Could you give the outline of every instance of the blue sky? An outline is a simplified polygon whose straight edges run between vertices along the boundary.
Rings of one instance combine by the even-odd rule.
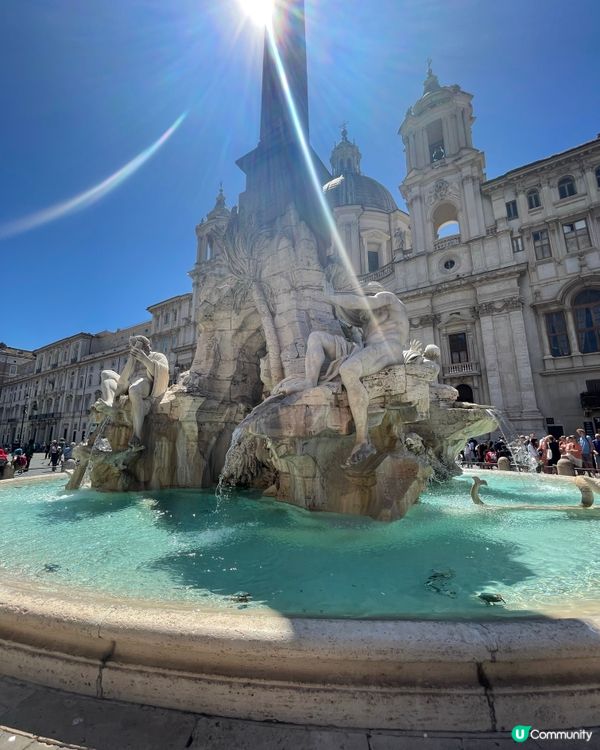
[[[186,120],[142,167],[97,203],[69,216],[0,241],[0,341],[30,349],[74,333],[124,327],[148,318],[146,306],[191,289],[187,273],[195,261],[195,226],[212,206],[221,179],[231,206],[243,188],[243,176],[234,162],[258,142],[261,42],[258,29],[241,18],[236,0],[0,0],[0,227],[76,195],[101,182],[157,140],[187,110]],[[409,105],[420,96],[429,55],[442,84],[457,83],[475,96],[474,144],[486,152],[488,177],[594,138],[600,130],[598,87],[600,4],[595,0],[502,0],[307,0],[311,141],[326,164],[343,120],[363,153],[363,172],[385,184],[401,204],[397,187],[405,175],[404,156],[397,130]]]

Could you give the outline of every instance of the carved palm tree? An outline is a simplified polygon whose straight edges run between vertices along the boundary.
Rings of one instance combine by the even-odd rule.
[[[251,297],[260,318],[265,338],[272,381],[274,385],[282,380],[284,375],[281,359],[281,350],[272,312],[267,299],[267,284],[262,280],[263,265],[269,238],[267,231],[259,229],[252,220],[242,221],[237,213],[233,213],[227,227],[220,235],[218,241],[221,245],[228,269],[237,282],[232,290],[234,310],[239,311],[247,298]]]

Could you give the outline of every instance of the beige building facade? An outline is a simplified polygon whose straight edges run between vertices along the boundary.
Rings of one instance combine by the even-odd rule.
[[[91,405],[100,395],[101,372],[106,369],[121,371],[128,357],[130,336],[143,335],[151,339],[153,347],[167,356],[172,380],[191,363],[195,345],[194,327],[191,320],[192,295],[187,293],[150,306],[151,319],[127,328],[93,334],[82,332],[47,345],[31,352],[22,352],[17,364],[9,361],[4,379],[0,383],[0,445],[26,444],[30,440],[43,445],[54,438],[78,442],[84,439],[90,428],[89,413]],[[0,361],[5,351],[9,360],[15,359],[12,353],[19,351],[8,348],[0,351]]]

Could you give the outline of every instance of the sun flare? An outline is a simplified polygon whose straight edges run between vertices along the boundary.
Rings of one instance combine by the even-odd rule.
[[[258,27],[265,27],[270,23],[273,11],[273,0],[239,0],[240,6],[249,19]]]

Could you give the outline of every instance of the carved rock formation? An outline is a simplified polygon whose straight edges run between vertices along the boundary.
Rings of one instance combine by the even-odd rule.
[[[436,372],[425,364],[408,364],[389,368],[363,381],[369,393],[369,437],[377,452],[364,462],[350,467],[346,465],[353,443],[353,425],[346,394],[339,383],[328,383],[301,393],[272,399],[256,408],[241,425],[224,468],[223,477],[230,484],[267,484],[258,471],[249,483],[249,472],[239,476],[238,466],[248,466],[240,457],[249,449],[259,456],[261,465],[275,471],[276,498],[308,509],[367,515],[379,520],[389,521],[401,517],[418,498],[430,479],[435,476],[440,479],[459,473],[453,458],[470,435],[491,431],[496,424],[482,407],[464,408],[453,405],[458,392],[447,386],[429,385]]]

